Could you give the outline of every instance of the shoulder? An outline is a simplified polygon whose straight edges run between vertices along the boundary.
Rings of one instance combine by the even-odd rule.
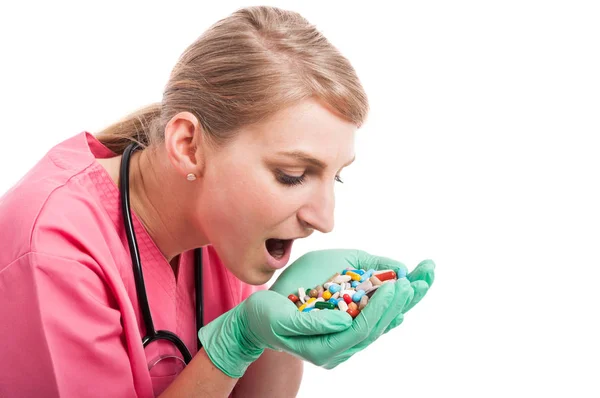
[[[85,138],[78,135],[54,147],[14,186],[0,198],[0,240],[3,248],[0,252],[0,270],[9,263],[29,252],[45,253],[50,256],[76,259],[80,256],[71,257],[71,251],[76,252],[81,251],[99,235],[98,226],[107,223],[107,218],[91,188],[93,184],[87,172],[95,159],[90,153],[87,158],[84,151],[78,151],[74,142]]]

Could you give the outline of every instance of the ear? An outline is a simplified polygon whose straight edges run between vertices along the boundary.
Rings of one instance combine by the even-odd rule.
[[[203,129],[195,115],[189,112],[180,112],[170,119],[165,128],[165,147],[170,161],[174,168],[184,177],[191,173],[197,176],[202,175],[204,162],[203,161]]]

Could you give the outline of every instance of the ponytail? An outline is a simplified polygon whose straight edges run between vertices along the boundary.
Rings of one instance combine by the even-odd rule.
[[[97,134],[96,138],[108,148],[117,154],[122,154],[128,145],[133,142],[137,143],[143,148],[147,147],[151,142],[152,138],[157,132],[160,123],[161,107],[161,103],[155,103],[142,108],[127,116],[123,119],[106,128]]]

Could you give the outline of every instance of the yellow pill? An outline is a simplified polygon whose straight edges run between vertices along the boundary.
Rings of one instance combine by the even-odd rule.
[[[330,299],[332,295],[331,292],[327,291],[325,291],[322,296],[324,298],[322,299],[328,300]]]
[[[299,311],[303,311],[306,307],[306,303],[304,304],[299,307],[298,308]]]
[[[311,302],[316,301],[316,298],[311,298],[307,301],[307,305],[309,303],[313,303]]]
[[[353,272],[349,271],[345,274],[349,276],[350,276],[352,280],[359,281],[360,281],[361,277],[361,276]]]

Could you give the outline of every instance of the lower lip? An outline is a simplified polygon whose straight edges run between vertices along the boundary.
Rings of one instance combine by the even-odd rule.
[[[283,256],[279,259],[277,259],[270,254],[266,247],[265,243],[264,248],[267,260],[267,264],[272,268],[276,270],[280,269],[287,265],[290,258],[292,245],[294,240],[290,240],[285,242],[284,247],[284,252]]]

